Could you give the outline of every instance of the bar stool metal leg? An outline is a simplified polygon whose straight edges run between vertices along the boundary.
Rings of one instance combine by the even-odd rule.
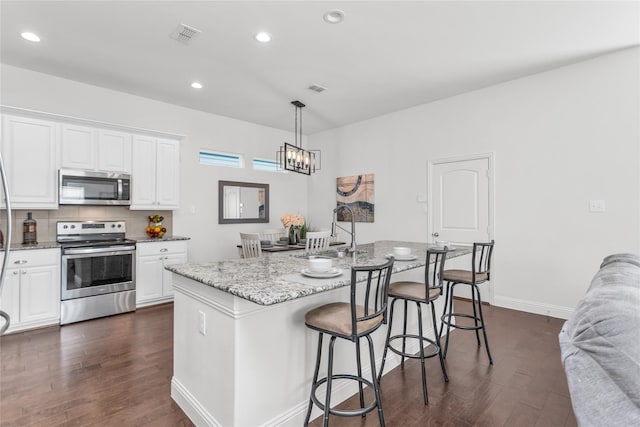
[[[477,345],[479,346],[481,345],[479,336],[478,325],[478,316],[476,308],[476,290],[477,292],[476,286],[471,285],[472,297],[473,317],[475,328],[475,333],[477,341]]]
[[[484,338],[487,355],[489,359],[491,365],[493,365],[493,360],[490,352],[487,335],[486,330],[486,326],[483,315],[482,306],[482,302],[479,289],[476,289],[478,297],[479,309],[480,321],[482,328],[483,336]]]
[[[359,339],[355,342],[356,352],[356,360],[358,377],[362,377],[361,358],[360,340]],[[359,391],[360,407],[363,408],[365,407],[363,390],[363,386],[362,382],[358,382],[359,387]],[[362,414],[362,418],[366,416],[366,414]]]
[[[388,324],[386,341],[385,342],[385,347],[383,353],[382,359],[381,366],[378,376],[377,381],[380,382],[382,377],[386,360],[387,351],[388,351],[391,334],[395,303],[397,302],[397,299],[392,299],[390,306],[390,314]]]
[[[381,401],[378,382],[376,378],[375,360],[373,343],[372,339],[370,335],[365,335],[368,341],[369,347],[370,360],[372,376],[372,384],[379,417],[379,422],[381,427],[385,427],[385,423]]]
[[[330,405],[331,391],[332,387],[333,367],[334,345],[335,344],[336,336],[331,336],[329,346],[328,363],[326,387],[326,392],[324,413],[323,424],[324,427],[328,427],[329,423]]]
[[[406,353],[406,346],[407,324],[407,319],[408,301],[404,299],[404,307],[403,328],[403,334],[402,349],[402,353]],[[403,370],[404,368],[404,364],[405,358],[403,354],[401,357],[401,366]]]
[[[428,397],[426,377],[426,371],[425,364],[423,331],[422,314],[420,303],[416,302],[418,317],[418,337],[420,348],[419,347],[421,366],[422,381],[423,391],[423,398],[425,405],[428,405]]]
[[[322,351],[323,333],[319,333],[318,345],[317,352],[316,362],[312,384],[316,384],[318,377]],[[310,397],[307,411],[304,424],[305,427],[308,426],[313,405],[312,397]],[[311,395],[313,397],[314,390],[312,386]]]
[[[448,382],[449,380],[446,370],[442,353],[442,349],[440,339],[437,328],[436,323],[435,306],[433,301],[430,301],[432,317],[432,322],[434,333],[436,343],[439,349],[440,349],[439,354],[439,358],[444,378],[445,382]]]

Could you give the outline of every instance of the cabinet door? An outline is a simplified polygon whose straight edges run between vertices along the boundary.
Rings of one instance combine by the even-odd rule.
[[[156,200],[161,208],[179,208],[179,178],[180,174],[179,165],[180,149],[178,141],[166,140],[158,140],[156,160],[157,167],[156,174]]]
[[[43,320],[59,318],[60,300],[60,291],[58,273],[58,269],[54,266],[44,266],[40,267],[21,268],[20,281],[20,323],[41,321]]]
[[[100,130],[98,136],[98,170],[109,172],[120,172],[131,173],[132,164],[131,141],[131,135],[119,132],[106,130]]]
[[[61,128],[61,167],[66,168],[93,170],[97,167],[96,135],[96,131],[92,128],[63,124]]]
[[[57,196],[57,151],[56,123],[37,119],[5,115],[3,122],[2,152],[8,180],[10,184],[10,194],[14,208],[24,209],[58,209]]]
[[[156,198],[156,142],[155,138],[140,136],[134,136],[132,144],[132,198],[131,209],[154,209]]]
[[[11,324],[10,326],[20,322],[19,312],[20,314],[19,293],[20,273],[19,269],[7,269],[5,277],[5,281],[2,290],[2,294],[0,298],[0,309],[9,314]]]
[[[160,255],[151,255],[149,256],[140,256],[137,258],[136,271],[136,302],[139,304],[163,297],[163,260],[164,256]]]
[[[164,266],[176,264],[182,264],[187,262],[187,253],[180,253],[178,254],[169,254],[164,257]],[[172,277],[173,273],[169,271],[163,269],[163,295],[168,296],[173,295]]]

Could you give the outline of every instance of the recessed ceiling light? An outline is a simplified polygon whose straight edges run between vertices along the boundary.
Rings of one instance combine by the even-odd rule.
[[[266,43],[270,41],[271,41],[271,36],[269,33],[265,32],[260,32],[255,35],[255,39],[260,42],[262,43]]]
[[[201,83],[197,82],[193,82],[191,85],[192,88],[197,89],[202,89],[203,87],[203,85]]]
[[[323,16],[324,21],[328,23],[335,24],[341,23],[344,19],[345,15],[343,11],[338,9],[334,9],[325,13]]]
[[[40,42],[40,37],[34,33],[30,32],[23,32],[20,34],[23,39],[33,42]]]

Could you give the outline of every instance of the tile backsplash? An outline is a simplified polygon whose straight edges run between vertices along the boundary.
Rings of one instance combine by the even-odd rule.
[[[56,241],[56,222],[61,221],[106,220],[126,220],[127,237],[145,236],[145,229],[148,224],[148,215],[158,214],[164,217],[163,226],[167,228],[169,234],[173,234],[172,219],[172,211],[134,211],[122,206],[60,206],[59,210],[12,210],[12,245],[22,245],[23,233],[23,222],[27,217],[27,212],[32,212],[32,216],[37,222],[37,242]],[[0,229],[4,232],[6,228],[6,210],[1,210],[0,215]]]

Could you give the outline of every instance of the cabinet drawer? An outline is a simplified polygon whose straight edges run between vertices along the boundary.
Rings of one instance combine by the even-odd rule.
[[[161,242],[141,242],[137,243],[136,247],[138,256],[153,255],[159,254],[176,253],[180,253],[187,252],[187,241],[163,241]]]
[[[58,265],[60,262],[60,249],[41,249],[19,250],[11,250],[9,256],[7,268],[19,268],[50,265]]]

